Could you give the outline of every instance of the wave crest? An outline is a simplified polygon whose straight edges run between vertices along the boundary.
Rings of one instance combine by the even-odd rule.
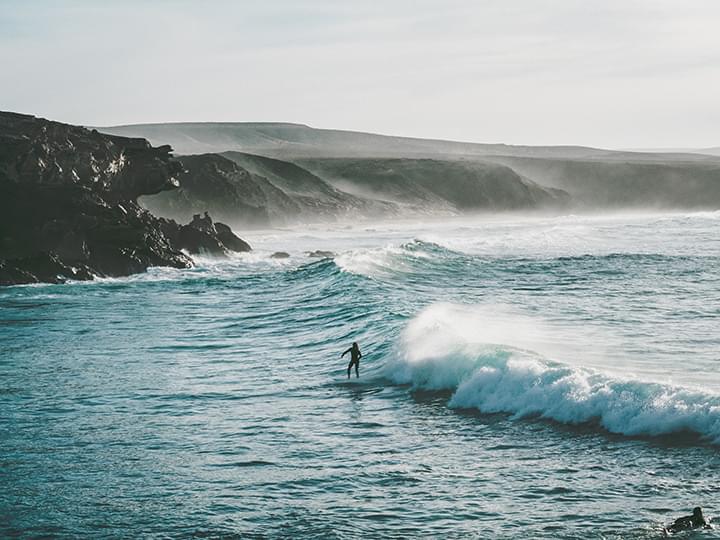
[[[416,388],[453,391],[449,406],[460,408],[475,408],[485,413],[510,413],[513,418],[540,417],[568,424],[597,423],[610,432],[632,436],[655,436],[681,432],[693,432],[715,444],[720,444],[720,396],[698,390],[634,379],[615,377],[597,370],[553,362],[531,351],[482,342],[487,334],[468,339],[467,333],[457,332],[457,324],[438,318],[438,314],[462,319],[463,308],[446,305],[432,305],[410,322],[403,336],[400,354],[386,366],[388,378],[398,383],[409,384]]]
[[[450,253],[447,249],[433,243],[415,240],[399,245],[389,245],[379,248],[367,248],[351,250],[336,257],[334,262],[344,271],[374,278],[390,277],[399,274],[404,274],[422,271],[429,264],[442,258]]]

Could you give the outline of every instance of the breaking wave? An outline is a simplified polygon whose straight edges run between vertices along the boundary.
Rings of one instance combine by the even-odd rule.
[[[631,436],[656,436],[690,431],[715,444],[720,444],[720,396],[711,392],[614,375],[599,370],[552,361],[533,351],[507,344],[516,342],[513,335],[522,336],[524,328],[514,329],[502,324],[493,324],[492,314],[488,314],[482,327],[471,328],[478,322],[478,307],[473,308],[448,304],[436,304],[427,308],[411,321],[404,331],[398,353],[386,366],[386,376],[396,383],[409,384],[419,389],[452,391],[449,406],[457,408],[475,408],[484,413],[509,413],[513,418],[540,417],[568,424],[596,423],[611,432]]]
[[[388,277],[405,273],[411,273],[424,270],[428,265],[454,255],[451,251],[432,243],[415,240],[398,246],[394,245],[389,245],[379,248],[368,248],[351,250],[340,255],[335,258],[335,263],[344,271],[369,277]]]

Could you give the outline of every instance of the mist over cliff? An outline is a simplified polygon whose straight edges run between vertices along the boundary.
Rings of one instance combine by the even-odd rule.
[[[700,210],[720,208],[720,156],[690,152],[637,152],[608,150],[579,146],[516,146],[501,144],[482,144],[388,136],[337,130],[315,129],[301,124],[275,123],[180,123],[135,125],[99,128],[106,133],[145,137],[154,144],[171,144],[178,154],[203,154],[180,157],[187,169],[180,190],[144,198],[159,212],[191,212],[206,209],[242,223],[284,223],[338,219],[348,215],[364,217],[447,213],[526,211],[538,212],[649,210],[657,209]],[[220,184],[224,186],[216,196],[198,194]],[[228,198],[218,195],[222,191],[236,193]],[[215,161],[214,170],[200,161]]]

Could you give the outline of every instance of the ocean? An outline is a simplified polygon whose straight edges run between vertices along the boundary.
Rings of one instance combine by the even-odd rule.
[[[79,538],[661,538],[663,525],[701,505],[708,516],[720,510],[720,233],[720,212],[599,216],[434,218],[238,232],[255,250],[223,260],[203,258],[190,270],[156,268],[140,276],[55,285],[0,288],[0,536]],[[361,348],[360,378],[347,378],[348,356],[339,357],[355,340]],[[720,538],[720,524],[717,529],[694,532],[692,538]],[[333,258],[309,258],[314,250],[332,251]],[[269,258],[276,251],[287,251],[289,258]]]

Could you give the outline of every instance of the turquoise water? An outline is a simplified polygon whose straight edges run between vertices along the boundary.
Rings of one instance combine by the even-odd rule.
[[[535,219],[467,219],[261,231],[244,234],[256,251],[224,261],[205,259],[193,270],[155,269],[145,275],[86,283],[13,287],[0,290],[0,441],[0,536],[271,538],[658,538],[663,525],[700,504],[711,517],[716,510],[720,463],[720,213]],[[363,351],[360,380],[346,380],[346,360],[338,357],[355,340]],[[310,259],[307,250],[333,250],[333,259]],[[276,249],[291,253],[290,259],[269,259]],[[698,538],[720,537],[717,529],[695,533]]]

